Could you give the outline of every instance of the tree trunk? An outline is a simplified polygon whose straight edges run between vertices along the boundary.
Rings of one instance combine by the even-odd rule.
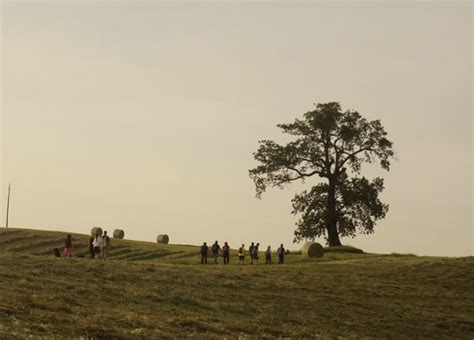
[[[328,221],[327,225],[328,239],[329,246],[340,246],[342,245],[339,238],[337,227],[337,222],[336,199],[336,182],[334,178],[329,178],[328,205]]]

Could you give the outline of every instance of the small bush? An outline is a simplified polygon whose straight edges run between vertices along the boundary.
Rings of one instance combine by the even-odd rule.
[[[334,247],[328,247],[324,248],[325,252],[344,253],[355,253],[360,254],[364,253],[364,251],[358,248],[357,248],[350,246],[338,246]]]
[[[395,257],[416,257],[417,255],[411,253],[405,254],[395,253],[391,253],[390,256]]]

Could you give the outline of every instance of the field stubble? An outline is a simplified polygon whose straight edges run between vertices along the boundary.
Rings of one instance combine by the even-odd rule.
[[[288,255],[288,264],[267,266],[263,265],[198,265],[197,246],[165,245],[114,239],[110,259],[99,261],[86,258],[53,258],[51,249],[62,244],[62,233],[13,229],[0,232],[0,338],[28,337],[59,338],[87,337],[92,338],[138,338],[198,336],[236,338],[240,336],[259,337],[334,337],[421,338],[430,337],[471,339],[474,335],[474,321],[473,258],[442,258],[329,252],[321,260],[301,260],[299,255]],[[78,255],[86,255],[87,235],[74,235]],[[235,252],[231,258],[236,263]]]

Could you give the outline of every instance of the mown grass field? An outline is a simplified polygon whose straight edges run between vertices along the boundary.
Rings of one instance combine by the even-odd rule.
[[[54,258],[51,251],[55,247],[62,247],[65,233],[20,229],[0,229],[0,339],[29,337],[58,339],[65,338],[178,338],[191,336],[204,338],[273,337],[302,338],[439,338],[470,339],[474,338],[474,257],[459,258],[419,257],[411,255],[386,255],[328,252],[322,260],[304,260],[298,255],[288,255],[286,265],[237,265],[235,252],[229,265],[199,265],[198,246],[168,245],[113,239],[113,248],[107,260],[92,260],[86,257]],[[87,235],[73,234],[76,255],[87,256]]]

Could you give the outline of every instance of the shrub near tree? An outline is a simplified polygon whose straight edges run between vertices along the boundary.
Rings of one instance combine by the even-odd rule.
[[[342,111],[340,104],[335,102],[316,104],[315,110],[305,113],[302,119],[296,119],[293,123],[276,125],[285,133],[293,136],[294,140],[284,145],[268,140],[259,141],[259,147],[253,156],[260,164],[255,168],[248,171],[256,187],[256,195],[259,199],[268,187],[284,188],[287,184],[317,176],[323,180],[311,188],[296,195],[292,201],[293,214],[300,216],[296,224],[295,241],[324,236],[330,246],[341,246],[340,237],[355,236],[358,231],[365,234],[373,233],[377,221],[384,218],[388,210],[388,205],[380,201],[379,194],[384,190],[384,180],[378,177],[371,181],[361,175],[362,164],[367,163],[378,162],[383,170],[389,170],[394,151],[380,120],[369,121],[356,111]]]

